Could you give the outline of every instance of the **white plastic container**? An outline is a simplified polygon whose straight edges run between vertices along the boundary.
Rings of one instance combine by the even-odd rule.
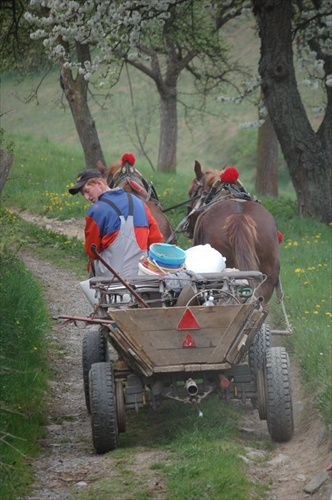
[[[185,265],[186,269],[194,272],[201,273],[209,273],[220,272],[224,270],[226,266],[226,259],[222,256],[220,252],[213,248],[212,248],[210,244],[206,244],[204,245],[200,245],[194,246],[185,251],[186,255]]]
[[[180,271],[183,270],[183,267],[175,269],[171,268],[166,268],[158,265],[148,257],[144,257],[140,259],[139,264],[139,268],[138,275],[162,275],[168,273],[175,273]]]
[[[148,268],[147,265],[144,265],[144,259],[141,259],[138,264],[139,268],[138,275],[152,275],[156,276],[162,274],[161,272],[156,272],[151,269]]]

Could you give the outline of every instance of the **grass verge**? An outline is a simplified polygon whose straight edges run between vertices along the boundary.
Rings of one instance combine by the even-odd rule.
[[[291,204],[285,206],[285,200],[274,201],[274,211],[279,227],[284,235],[284,242],[280,245],[281,255],[281,279],[285,295],[284,303],[293,329],[293,334],[287,340],[288,347],[295,355],[299,362],[306,390],[313,395],[314,402],[327,426],[332,432],[332,337],[331,333],[332,313],[332,290],[331,277],[332,273],[331,256],[331,227],[309,219],[302,219],[294,215],[290,208]],[[282,322],[281,310],[279,306],[273,310]]]
[[[88,491],[79,494],[79,500],[98,498],[102,500],[109,499],[110,490],[115,498],[123,499],[144,500],[151,498],[158,498],[158,492],[162,492],[163,498],[171,500],[226,499],[246,500],[250,498],[261,499],[266,498],[268,487],[256,481],[247,474],[247,466],[244,459],[248,452],[239,441],[238,425],[242,409],[212,396],[204,400],[202,407],[204,414],[202,418],[197,418],[197,412],[194,408],[175,401],[165,401],[158,411],[130,411],[127,415],[128,432],[120,435],[121,447],[112,453],[112,473],[102,481],[90,485]],[[145,464],[137,465],[136,454],[144,448],[148,454],[156,451],[156,458],[149,466]],[[256,445],[263,451],[269,443],[261,442]],[[150,470],[154,471],[153,477],[161,479],[152,480]]]
[[[0,497],[8,500],[16,498],[21,494],[25,494],[32,480],[32,471],[29,463],[39,450],[38,440],[43,436],[44,412],[45,408],[48,370],[45,349],[45,333],[50,327],[50,321],[43,301],[40,287],[18,258],[5,251],[0,253],[0,262],[1,284],[0,291],[1,313],[0,318],[1,324],[0,337],[1,375],[2,384],[0,410]]]

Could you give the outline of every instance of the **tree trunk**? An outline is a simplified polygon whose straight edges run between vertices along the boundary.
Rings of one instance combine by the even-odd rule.
[[[189,50],[184,56],[178,48],[171,37],[166,36],[165,43],[167,51],[166,58],[160,57],[157,51],[153,47],[145,48],[141,47],[141,51],[148,56],[149,66],[140,61],[128,59],[128,63],[145,74],[155,82],[160,99],[160,133],[158,157],[158,171],[176,173],[176,159],[178,132],[177,115],[177,81],[182,70],[190,63],[197,53],[196,50]]]
[[[292,13],[292,3],[288,0],[254,0],[254,7],[259,25],[259,33],[261,40],[261,57],[259,65],[259,70],[262,80],[262,89],[267,107],[270,116],[287,164],[298,201],[300,214],[305,217],[311,217],[326,223],[330,222],[332,218],[332,187],[331,183],[332,171],[331,165],[332,151],[332,89],[326,87],[328,100],[324,119],[318,131],[314,133],[307,116],[297,86],[293,62],[291,23]]]
[[[164,172],[176,172],[176,159],[177,137],[177,112],[176,87],[165,95],[160,95],[161,100],[160,109],[160,134],[158,160],[158,170]]]
[[[276,197],[278,196],[278,140],[276,135],[269,115],[267,115],[263,124],[258,130],[257,159],[256,181],[255,186],[256,192],[260,194]]]
[[[64,66],[63,61],[60,64],[60,83],[69,104],[76,128],[84,153],[86,168],[95,168],[99,159],[104,164],[106,164],[100,143],[95,123],[92,117],[88,104],[88,81],[84,79],[84,76],[78,73],[75,79],[73,76],[72,70]],[[76,51],[78,60],[83,63],[90,59],[89,46],[76,43]]]
[[[8,177],[14,158],[11,154],[2,149],[0,149],[0,197]]]

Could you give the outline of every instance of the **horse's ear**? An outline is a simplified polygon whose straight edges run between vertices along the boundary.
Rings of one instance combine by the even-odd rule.
[[[121,158],[120,160],[116,160],[110,164],[108,171],[108,174],[113,177],[117,171],[121,168],[122,164]]]
[[[105,177],[107,175],[108,171],[107,167],[103,164],[101,160],[98,160],[96,163],[96,167],[99,172]]]
[[[194,169],[196,176],[197,180],[201,180],[199,179],[201,178],[203,174],[202,173],[201,164],[196,160],[195,159],[195,164]]]

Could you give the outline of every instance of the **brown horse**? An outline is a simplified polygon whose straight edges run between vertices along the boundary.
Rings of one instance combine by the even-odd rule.
[[[282,292],[279,277],[280,266],[278,232],[274,218],[258,201],[250,201],[250,195],[237,186],[221,186],[210,203],[204,205],[212,187],[219,181],[221,172],[216,170],[202,170],[199,162],[195,162],[195,178],[191,183],[189,189],[189,197],[197,199],[191,203],[191,212],[188,216],[187,236],[193,237],[193,245],[204,244],[208,243],[225,257],[227,267],[236,268],[243,271],[250,270],[258,270],[266,275],[266,279],[259,289],[259,294],[263,297],[265,304],[269,301],[276,287],[278,300],[282,300]],[[238,191],[240,196],[235,197]]]
[[[177,240],[176,235],[166,215],[163,213],[161,204],[158,200],[157,194],[153,186],[147,182],[134,166],[135,160],[134,156],[130,154],[124,154],[121,160],[117,160],[111,164],[108,168],[100,161],[97,162],[96,167],[107,180],[109,187],[123,187],[124,190],[133,194],[145,201],[157,223],[161,232],[164,236],[164,241],[171,244],[176,244]]]

